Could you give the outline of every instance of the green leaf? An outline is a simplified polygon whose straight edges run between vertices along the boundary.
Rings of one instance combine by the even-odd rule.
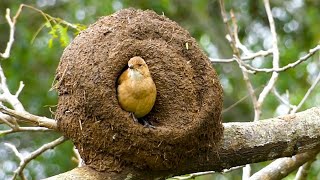
[[[47,28],[51,28],[52,27],[50,22],[48,20],[45,24],[45,25]]]
[[[48,47],[51,48],[52,48],[53,40],[53,38],[49,39],[48,43]]]
[[[57,25],[53,25],[55,26],[52,26],[51,31],[50,29],[49,33],[52,37],[53,38],[58,38],[57,31]]]
[[[58,24],[54,26],[58,27],[57,28],[57,31],[60,37],[60,43],[62,47],[66,47],[69,44],[70,40],[70,39],[67,32],[68,30],[68,28],[66,27],[64,27],[59,24]]]

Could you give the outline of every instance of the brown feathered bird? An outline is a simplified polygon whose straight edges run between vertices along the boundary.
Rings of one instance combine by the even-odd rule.
[[[132,58],[128,62],[128,69],[123,72],[120,76],[118,80],[118,85],[117,90],[118,100],[121,107],[126,111],[130,112],[135,122],[139,122],[137,118],[141,118],[141,120],[146,127],[150,127],[154,128],[149,122],[145,121],[142,117],[143,117],[149,113],[153,107],[156,99],[156,87],[154,82],[152,78],[147,65],[144,60],[140,57],[137,56]]]

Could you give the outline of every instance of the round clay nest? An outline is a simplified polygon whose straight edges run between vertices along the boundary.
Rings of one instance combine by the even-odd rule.
[[[217,76],[208,58],[198,46],[194,38],[176,23],[163,16],[148,10],[125,9],[111,15],[103,17],[84,31],[80,33],[64,51],[56,73],[57,86],[59,98],[56,116],[59,130],[67,137],[73,141],[85,163],[99,171],[120,171],[122,167],[127,166],[138,168],[147,168],[151,170],[166,170],[174,168],[179,168],[179,164],[188,162],[188,158],[200,156],[215,147],[221,138],[223,129],[221,121],[222,97],[222,89]],[[116,85],[117,79],[126,67],[129,59],[135,56],[140,56],[146,61],[157,88],[156,102],[152,110],[145,118],[154,125],[155,129],[143,127],[140,123],[135,123],[129,113],[120,108],[117,98]]]

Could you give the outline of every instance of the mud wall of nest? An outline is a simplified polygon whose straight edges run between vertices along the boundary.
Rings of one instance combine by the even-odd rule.
[[[163,16],[147,10],[124,9],[112,15],[101,18],[87,29],[79,34],[69,46],[65,49],[56,73],[56,79],[59,98],[56,116],[59,130],[73,141],[80,153],[86,164],[100,171],[119,171],[126,166],[132,166],[136,168],[146,168],[152,170],[166,170],[174,168],[180,168],[180,164],[186,164],[191,157],[196,158],[212,150],[218,142],[223,130],[221,121],[222,91],[218,78],[207,57],[199,48],[194,38],[176,23]],[[145,128],[140,124],[133,121],[131,116],[119,106],[116,94],[116,80],[126,67],[129,59],[135,56],[141,56],[148,65],[157,88],[157,97],[155,105],[152,110],[145,118],[154,125],[156,129]],[[207,160],[213,161],[209,156]]]

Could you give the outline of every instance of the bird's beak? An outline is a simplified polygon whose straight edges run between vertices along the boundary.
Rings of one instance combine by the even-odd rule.
[[[131,64],[127,66],[130,68],[128,69],[133,69],[133,65]]]

